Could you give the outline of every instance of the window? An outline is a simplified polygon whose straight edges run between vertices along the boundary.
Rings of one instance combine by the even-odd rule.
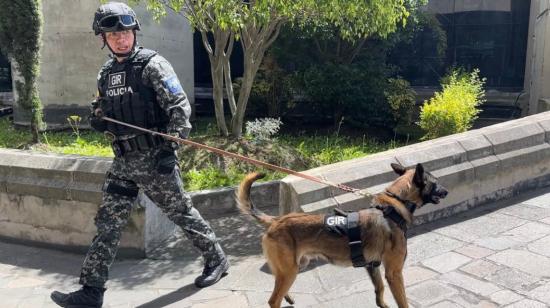
[[[411,43],[396,49],[391,58],[401,69],[401,74],[415,86],[435,86],[439,84],[439,80],[449,67],[455,65],[462,66],[468,69],[479,68],[483,77],[487,78],[487,87],[509,90],[519,90],[523,88],[529,22],[530,0],[430,0],[426,7],[426,12],[435,16],[437,21],[430,27],[425,27],[415,35]],[[446,48],[444,52],[438,55],[437,51],[437,31],[443,31],[446,37]]]
[[[10,92],[12,91],[12,87],[11,70],[9,61],[0,53],[0,92]]]

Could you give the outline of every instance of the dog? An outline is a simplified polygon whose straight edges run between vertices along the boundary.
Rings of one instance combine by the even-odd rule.
[[[422,163],[408,169],[398,164],[391,164],[392,168],[399,176],[385,191],[374,196],[371,207],[358,211],[358,225],[361,236],[361,244],[358,251],[367,262],[365,267],[375,287],[376,303],[378,307],[388,307],[383,298],[384,287],[380,270],[378,265],[382,264],[385,269],[385,276],[395,300],[400,308],[408,306],[402,272],[407,252],[406,229],[412,224],[414,210],[428,203],[438,204],[449,192],[438,183],[438,179],[424,169]],[[319,214],[292,213],[281,216],[270,216],[257,209],[250,199],[250,190],[253,182],[263,177],[261,173],[249,173],[240,184],[236,197],[238,206],[241,212],[251,216],[267,228],[262,238],[262,246],[264,255],[275,279],[275,286],[268,302],[271,308],[280,308],[283,298],[290,304],[294,303],[288,292],[296,278],[303,258],[318,257],[326,259],[329,263],[342,266],[357,266],[350,258],[351,250],[347,235],[339,237],[326,228],[325,215]]]

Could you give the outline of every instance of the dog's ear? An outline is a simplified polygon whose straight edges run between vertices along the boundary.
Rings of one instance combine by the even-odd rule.
[[[418,186],[422,186],[424,181],[424,168],[422,164],[420,163],[419,162],[416,166],[415,170],[414,179],[413,178],[414,183]]]
[[[393,163],[391,163],[391,166],[394,171],[395,172],[399,175],[401,176],[402,175],[406,172],[406,168],[399,164]]]

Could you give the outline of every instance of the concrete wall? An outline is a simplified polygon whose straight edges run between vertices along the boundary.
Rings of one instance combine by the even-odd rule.
[[[105,158],[33,153],[27,151],[0,149],[0,238],[7,240],[82,252],[86,250],[96,231],[93,221],[101,200],[101,189],[105,174],[111,164],[111,159]],[[129,223],[122,237],[120,255],[139,257],[145,256],[161,242],[171,235],[176,227],[145,195],[140,194]],[[236,214],[233,188],[219,189],[192,193],[193,204],[207,220]],[[254,198],[261,204],[268,207],[276,207],[278,203],[279,182],[274,182],[261,185],[254,193]]]
[[[416,211],[416,223],[421,223],[448,216],[488,202],[507,198],[531,189],[550,185],[550,111],[540,114],[468,132],[416,144],[362,158],[309,170],[308,174],[328,179],[333,182],[346,184],[373,194],[382,192],[396,177],[389,164],[395,162],[407,166],[413,166],[417,163],[424,163],[425,169],[432,172],[450,192],[448,197],[439,205],[429,205]],[[369,205],[369,199],[295,177],[291,176],[282,180],[280,196],[280,212],[286,213],[295,211],[312,212],[327,212],[338,205],[348,209],[364,208]]]
[[[70,115],[77,114],[87,117],[90,102],[96,93],[96,78],[100,67],[108,58],[108,48],[101,50],[102,44],[99,37],[95,37],[91,27],[95,10],[101,3],[97,0],[49,0],[43,2],[43,12],[44,24],[41,54],[41,71],[39,79],[40,98],[44,107],[44,118],[50,128],[54,128],[58,126],[67,126],[66,118]],[[155,22],[143,6],[139,6],[134,8],[142,26],[142,31],[138,32],[138,42],[144,47],[156,50],[172,63],[185,90],[193,103],[194,100],[193,38],[190,27],[184,18],[170,11],[167,17],[159,23]],[[21,123],[29,122],[25,114],[16,106],[14,114],[16,122]],[[13,64],[15,79],[17,79],[16,68]]]

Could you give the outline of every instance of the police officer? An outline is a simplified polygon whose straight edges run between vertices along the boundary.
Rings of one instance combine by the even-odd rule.
[[[83,286],[80,290],[67,294],[55,291],[50,295],[53,301],[63,307],[101,307],[109,269],[115,258],[122,230],[126,225],[140,189],[163,210],[170,219],[183,229],[186,235],[203,255],[205,265],[202,275],[196,278],[195,285],[202,288],[214,284],[227,272],[229,264],[210,226],[192,205],[190,197],[183,189],[176,154],[177,144],[148,134],[100,119],[102,114],[121,121],[183,138],[187,137],[191,127],[189,122],[190,104],[170,63],[154,51],[137,46],[136,31],[140,30],[140,25],[133,10],[124,3],[110,2],[99,7],[95,14],[93,29],[96,35],[101,34],[103,41],[113,54],[112,58],[103,65],[98,76],[99,100],[91,105],[93,110],[90,122],[93,128],[110,135],[115,156],[111,167],[106,176],[102,203],[95,218],[97,232],[88,251],[82,267],[79,281]]]

